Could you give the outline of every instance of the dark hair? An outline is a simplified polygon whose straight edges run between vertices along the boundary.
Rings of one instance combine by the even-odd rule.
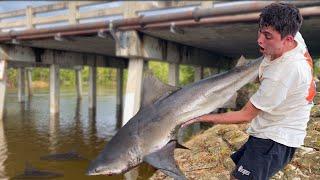
[[[290,35],[295,36],[296,34],[299,30],[302,24],[303,19],[300,13],[298,8],[291,4],[281,3],[272,3],[262,9],[259,19],[259,29],[270,26],[272,27],[281,34],[281,38],[283,38],[288,35]]]

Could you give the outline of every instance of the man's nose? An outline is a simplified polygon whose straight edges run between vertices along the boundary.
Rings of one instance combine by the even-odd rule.
[[[258,35],[257,41],[258,45],[262,45],[263,43],[263,39],[261,35]]]

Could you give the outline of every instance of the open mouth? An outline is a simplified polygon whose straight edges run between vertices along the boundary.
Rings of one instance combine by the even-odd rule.
[[[262,54],[263,53],[265,49],[263,47],[259,46],[259,50]]]

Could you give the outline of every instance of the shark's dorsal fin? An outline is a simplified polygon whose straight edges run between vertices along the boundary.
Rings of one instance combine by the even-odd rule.
[[[141,107],[143,107],[153,103],[164,96],[166,96],[179,89],[178,87],[175,87],[164,83],[154,76],[151,70],[147,70],[144,75],[143,84],[142,94],[142,98]]]
[[[242,54],[241,56],[238,60],[236,65],[234,66],[237,67],[242,66],[248,63],[250,61],[246,60],[246,59]]]
[[[153,153],[152,153],[145,157],[144,158],[143,160],[148,163],[154,167],[158,169],[167,175],[175,179],[176,180],[186,180],[186,179],[185,175],[184,175],[176,164],[174,158],[174,150],[176,147],[176,141],[170,141],[168,144],[161,149]]]

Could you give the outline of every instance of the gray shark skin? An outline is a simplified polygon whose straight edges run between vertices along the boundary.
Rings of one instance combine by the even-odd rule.
[[[40,170],[33,167],[29,164],[26,164],[26,167],[23,173],[18,175],[12,178],[15,179],[49,179],[61,177],[64,175],[61,173],[53,172],[45,170]]]
[[[262,60],[261,57],[243,65],[243,59],[239,60],[237,66],[233,69],[227,72],[209,77],[188,85],[180,89],[164,84],[149,73],[144,77],[143,86],[143,96],[140,110],[124,125],[106,145],[103,150],[96,159],[92,161],[87,171],[87,175],[112,175],[126,172],[143,162],[145,162],[149,164],[175,179],[186,179],[186,178],[174,161],[173,152],[175,148],[185,148],[177,142],[177,132],[181,125],[189,120],[211,112],[216,109],[224,106],[241,87],[257,78],[258,74],[258,68]]]
[[[83,157],[76,152],[74,151],[69,151],[71,152],[63,153],[59,153],[51,154],[44,156],[40,157],[41,160],[54,161],[76,161],[87,160],[87,159]]]

